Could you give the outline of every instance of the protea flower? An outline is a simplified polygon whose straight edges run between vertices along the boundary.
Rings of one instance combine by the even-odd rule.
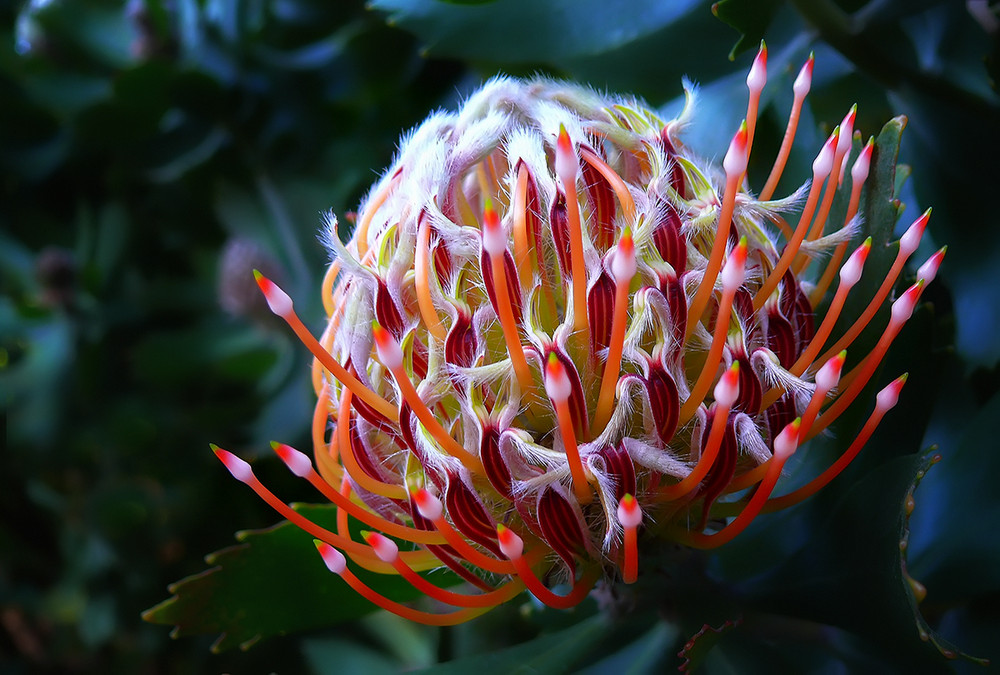
[[[396,160],[361,204],[351,241],[340,243],[336,218],[330,216],[328,240],[336,255],[321,287],[329,324],[318,341],[296,316],[291,299],[265,276],[256,277],[272,311],[286,320],[315,358],[314,460],[282,443],[273,448],[293,472],[309,481],[340,509],[338,532],[325,530],[299,516],[259,483],[246,463],[220,448],[214,450],[232,473],[313,536],[328,567],[375,604],[418,622],[449,625],[482,613],[527,589],[547,606],[570,607],[580,602],[598,581],[637,580],[639,535],[706,549],[729,542],[760,514],[796,503],[825,485],[851,461],[898,398],[905,374],[880,392],[872,415],[841,458],[813,481],[789,494],[773,496],[788,456],[829,426],[865,387],[942,261],[943,249],[918,270],[918,281],[895,300],[881,340],[844,375],[845,351],[886,302],[928,222],[926,212],[902,235],[894,265],[864,311],[844,334],[832,333],[873,244],[870,238],[847,254],[860,220],[855,217],[872,156],[873,141],[852,154],[854,107],[817,153],[811,180],[787,199],[771,199],[790,151],[814,63],[811,56],[794,83],[794,104],[783,144],[766,185],[755,197],[745,175],[766,68],[763,45],[750,73],[748,113],[719,167],[698,158],[682,142],[682,131],[694,115],[691,95],[679,118],[665,122],[638,100],[606,96],[562,81],[494,79],[469,98],[457,113],[435,113],[403,140]],[[395,603],[361,583],[351,566],[402,576],[454,612],[432,613]],[[445,565],[478,590],[465,593],[439,588],[418,573]],[[849,191],[846,220],[830,223],[831,202],[839,190]],[[838,275],[840,281],[823,317],[813,315]],[[370,529],[360,541],[349,534],[350,518]]]

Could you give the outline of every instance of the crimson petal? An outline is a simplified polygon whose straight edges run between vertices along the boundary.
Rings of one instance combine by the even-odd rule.
[[[744,352],[734,357],[739,364],[739,393],[738,398],[734,405],[733,409],[742,411],[752,416],[758,413],[762,402],[763,392],[759,378],[752,366],[750,360]]]
[[[780,313],[776,307],[772,307],[768,312],[766,345],[777,357],[782,367],[787,369],[791,367],[796,359],[796,340],[792,324]]]
[[[504,250],[504,267],[507,284],[508,296],[514,316],[515,323],[520,324],[521,320],[522,302],[520,288],[516,266],[514,260],[509,251]],[[491,261],[488,255],[484,249],[481,253],[480,262],[483,277],[489,299],[494,310],[499,317],[499,313]]]
[[[702,524],[699,526],[703,529],[707,523],[710,508],[718,497],[723,493],[734,477],[738,458],[738,450],[735,429],[735,413],[729,413],[719,452],[700,488],[698,495],[704,497]],[[715,414],[714,406],[709,410],[704,429],[710,428]],[[704,433],[702,437],[702,448],[703,452],[708,438],[709,433]]]
[[[611,336],[615,298],[615,283],[603,268],[601,272],[588,292],[588,310],[590,322],[590,336],[592,353],[596,354],[599,350],[608,348]]]
[[[563,277],[569,275],[571,267],[571,259],[568,214],[567,210],[566,195],[558,188],[550,210],[550,226],[560,271]]]
[[[475,364],[478,348],[478,339],[469,314],[459,309],[455,321],[446,337],[444,348],[445,359],[447,363],[455,366],[467,368]]]
[[[512,477],[506,462],[500,451],[500,432],[494,424],[486,423],[482,429],[480,443],[480,457],[483,463],[486,477],[497,491],[506,498],[512,499]]]
[[[571,574],[575,575],[575,554],[585,551],[584,538],[576,514],[570,503],[550,486],[545,488],[539,496],[537,507],[538,523],[544,537],[549,545],[563,560],[570,569]]]
[[[686,239],[680,230],[681,226],[681,218],[673,205],[667,202],[664,207],[663,212],[653,231],[653,242],[661,258],[670,265],[679,274],[687,268],[687,246]]]
[[[636,495],[636,479],[635,468],[631,458],[621,444],[614,446],[606,446],[597,452],[604,459],[606,473],[615,479],[615,502],[619,502],[626,494]]]
[[[467,487],[460,477],[454,474],[449,474],[445,499],[448,511],[456,528],[469,539],[483,546],[499,557],[502,555],[496,540],[496,526],[474,492]]]
[[[601,173],[588,162],[582,162],[582,174],[589,203],[593,212],[591,234],[594,244],[602,254],[610,249],[614,242],[614,235],[615,199],[613,190]]]
[[[793,392],[787,392],[767,409],[767,422],[772,446],[774,440],[783,429],[797,417]]]
[[[669,373],[657,361],[652,361],[649,365],[645,382],[653,419],[657,434],[663,444],[670,443],[677,429],[680,406],[677,386]]]
[[[378,322],[390,332],[397,341],[402,339],[404,328],[402,317],[392,297],[384,280],[378,277],[375,295],[375,312]]]

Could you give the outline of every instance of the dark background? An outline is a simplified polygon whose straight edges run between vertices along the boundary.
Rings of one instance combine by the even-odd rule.
[[[744,617],[707,656],[691,655],[710,672],[911,670],[987,672],[964,662],[946,662],[921,640],[903,585],[884,584],[888,600],[867,594],[861,581],[885,565],[898,571],[899,512],[923,452],[935,443],[942,458],[916,490],[908,569],[929,588],[922,611],[931,627],[967,653],[996,658],[1000,588],[997,420],[1000,346],[1000,221],[995,203],[998,177],[997,10],[984,3],[981,17],[958,1],[729,0],[712,13],[711,3],[587,0],[456,2],[433,0],[173,0],[0,2],[0,402],[6,442],[0,460],[0,671],[13,673],[392,672],[489,651],[493,660],[476,660],[480,673],[525,667],[650,672],[679,663],[676,653],[703,623]],[[217,634],[170,639],[168,626],[142,622],[140,613],[170,596],[167,584],[205,569],[204,554],[231,545],[235,529],[271,526],[278,518],[222,469],[207,447],[210,441],[255,458],[258,474],[286,499],[316,500],[266,450],[272,438],[307,447],[312,402],[306,353],[262,305],[248,272],[255,266],[283,283],[309,326],[322,325],[319,284],[328,256],[316,237],[324,210],[346,214],[390,161],[398,136],[437,107],[453,107],[489,75],[546,73],[644,97],[654,107],[675,112],[684,74],[701,84],[704,101],[690,142],[704,155],[720,157],[745,110],[745,74],[761,36],[769,45],[771,66],[750,185],[761,185],[781,137],[793,75],[811,49],[817,56],[814,85],[790,174],[805,179],[811,154],[854,101],[865,138],[898,113],[909,117],[899,159],[914,171],[901,190],[903,228],[929,205],[935,209],[918,261],[946,242],[949,256],[922,309],[901,337],[882,381],[908,369],[913,383],[860,462],[815,506],[755,528],[738,547],[707,562],[713,594],[727,588],[739,601],[692,614],[690,603],[615,620],[589,606],[563,616],[517,600],[494,616],[447,632],[417,627],[378,615],[212,654]],[[777,583],[813,574],[815,595]],[[521,652],[503,646],[533,639]],[[705,652],[716,634],[698,640]]]

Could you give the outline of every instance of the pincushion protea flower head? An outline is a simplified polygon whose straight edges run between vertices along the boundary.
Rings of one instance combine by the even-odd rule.
[[[856,455],[900,394],[905,374],[880,393],[871,417],[843,456],[815,480],[787,495],[772,496],[784,464],[796,449],[828,427],[865,387],[941,261],[943,249],[919,270],[919,281],[892,302],[891,317],[878,344],[843,375],[847,348],[886,302],[908,257],[914,252],[930,214],[919,217],[899,242],[896,261],[865,310],[842,335],[832,332],[873,244],[870,238],[849,252],[874,143],[852,154],[854,108],[826,141],[813,163],[813,179],[787,199],[771,199],[792,145],[813,65],[812,56],[797,77],[788,130],[769,179],[756,197],[745,176],[765,74],[766,50],[762,46],[747,81],[750,92],[747,121],[735,132],[721,167],[699,160],[682,142],[683,128],[695,115],[690,97],[679,118],[665,123],[640,102],[550,80],[492,79],[455,113],[436,113],[403,140],[397,158],[360,207],[352,240],[340,243],[336,218],[330,218],[330,243],[336,254],[321,290],[330,321],[319,341],[301,323],[288,296],[264,276],[256,275],[272,311],[285,319],[315,356],[314,460],[282,443],[273,447],[293,472],[309,481],[339,508],[339,531],[327,531],[292,511],[256,479],[248,464],[218,447],[214,450],[229,469],[289,519],[313,534],[326,565],[372,602],[415,621],[448,625],[479,614],[527,589],[548,606],[568,607],[581,601],[598,580],[637,579],[639,535],[706,549],[728,542],[761,513],[794,504],[827,484]],[[352,566],[403,576],[428,596],[458,609],[432,614],[384,598],[351,573]],[[482,592],[460,593],[434,586],[418,572],[446,566]],[[839,189],[849,195],[846,220],[830,223],[831,203]],[[370,528],[361,541],[350,536],[350,518]],[[823,300],[839,272],[839,282],[828,304]],[[828,307],[821,320],[813,314],[822,301]]]

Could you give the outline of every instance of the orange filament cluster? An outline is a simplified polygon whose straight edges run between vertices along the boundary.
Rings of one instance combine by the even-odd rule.
[[[332,220],[330,242],[337,259],[322,284],[328,327],[317,340],[300,320],[288,295],[259,273],[256,278],[272,310],[285,320],[315,357],[313,379],[318,399],[312,426],[313,459],[281,443],[273,447],[283,462],[337,507],[336,532],[309,522],[261,484],[246,463],[219,447],[214,450],[233,475],[312,536],[327,567],[374,604],[417,622],[446,625],[474,617],[526,590],[547,605],[564,608],[581,602],[598,582],[638,580],[645,519],[663,524],[660,535],[695,548],[714,548],[734,538],[758,515],[794,504],[827,484],[856,456],[899,395],[905,375],[880,392],[875,410],[845,454],[810,484],[778,497],[781,470],[793,453],[830,425],[863,391],[943,260],[943,248],[918,270],[918,281],[891,303],[890,318],[874,349],[857,348],[856,339],[886,305],[927,224],[928,211],[902,237],[895,260],[857,320],[844,322],[849,297],[874,273],[865,266],[877,243],[854,235],[875,144],[852,150],[856,108],[852,108],[816,156],[805,200],[772,199],[789,157],[812,74],[812,55],[799,73],[785,138],[758,199],[745,179],[767,70],[763,44],[746,83],[750,93],[746,121],[735,133],[720,170],[702,164],[679,139],[677,128],[634,100],[610,98],[564,83],[494,79],[455,113],[437,113],[406,138],[393,165],[362,205],[354,237],[343,245]],[[351,572],[354,567],[400,576],[449,612],[430,612],[383,597]],[[442,589],[420,573],[445,566],[466,583],[463,589]],[[834,221],[834,195],[850,190],[847,211]],[[352,519],[367,528],[360,541],[351,536]],[[816,327],[815,306],[827,311]],[[718,192],[711,177],[725,176]]]

